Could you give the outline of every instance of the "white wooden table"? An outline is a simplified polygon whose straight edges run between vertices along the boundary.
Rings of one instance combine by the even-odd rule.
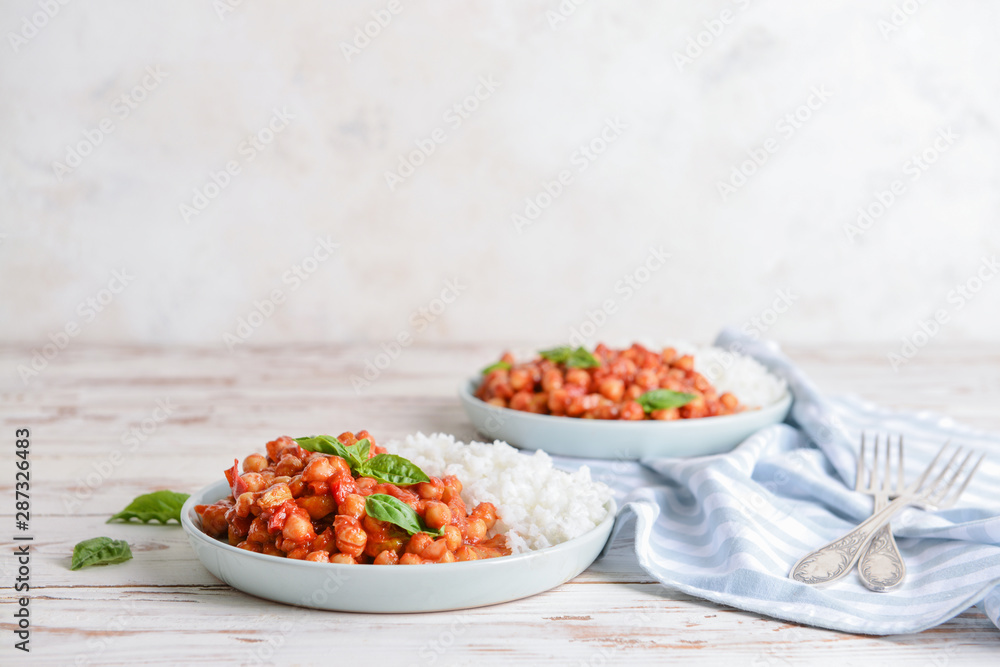
[[[417,430],[450,432],[465,440],[474,436],[454,395],[460,380],[495,357],[503,344],[409,347],[359,396],[348,379],[379,351],[377,346],[298,346],[241,350],[90,347],[74,343],[25,387],[14,370],[27,359],[27,349],[0,348],[0,450],[4,554],[0,559],[0,664],[132,665],[147,663],[331,664],[332,656],[368,658],[366,664],[432,665],[515,664],[733,664],[776,665],[797,663],[887,665],[995,664],[1000,652],[1000,632],[976,609],[939,627],[916,635],[878,638],[807,628],[720,606],[665,589],[639,569],[627,543],[619,542],[610,556],[568,584],[529,599],[463,612],[403,615],[369,615],[323,612],[274,604],[237,592],[210,576],[197,561],[179,527],[106,525],[104,520],[137,495],[161,487],[189,493],[221,477],[223,467],[277,435],[367,429],[382,441]],[[852,391],[890,407],[939,410],[974,426],[1000,430],[1000,347],[945,347],[934,345],[896,373],[889,368],[881,346],[787,349],[827,392]],[[31,429],[32,534],[30,655],[14,650],[12,586],[18,569],[12,555],[14,431]],[[136,558],[121,565],[70,572],[69,557],[75,542],[100,535],[129,540]],[[158,405],[171,410],[165,422],[153,423]]]

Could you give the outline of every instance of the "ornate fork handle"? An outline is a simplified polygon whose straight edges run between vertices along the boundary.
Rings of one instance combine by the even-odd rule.
[[[849,572],[867,547],[878,534],[880,529],[888,523],[894,515],[905,507],[918,501],[917,497],[910,495],[904,495],[891,502],[844,536],[806,555],[795,564],[789,575],[794,580],[809,584],[824,584],[837,580]]]
[[[859,574],[863,584],[872,591],[886,591],[898,585],[904,579],[906,572],[905,565],[888,524],[878,530],[872,539],[858,566]],[[886,502],[884,496],[880,496],[876,501],[877,509],[881,509]]]

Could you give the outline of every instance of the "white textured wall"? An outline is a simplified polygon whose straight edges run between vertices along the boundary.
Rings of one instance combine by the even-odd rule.
[[[990,267],[980,264],[1000,251],[1000,43],[996,38],[1000,6],[991,2],[674,2],[589,0],[555,23],[560,2],[407,2],[365,47],[345,58],[343,45],[388,2],[243,2],[219,16],[225,1],[69,2],[47,19],[38,1],[6,1],[0,10],[0,341],[41,345],[55,332],[76,324],[76,340],[222,344],[259,302],[279,290],[283,300],[250,337],[251,342],[380,340],[409,335],[419,340],[563,340],[605,301],[614,307],[599,336],[709,339],[720,326],[767,314],[780,289],[794,297],[766,333],[785,341],[894,340],[918,331],[918,319],[945,312],[938,340],[998,339],[1000,280],[987,281],[968,302],[952,290]],[[442,141],[413,173],[390,189],[385,174],[429,136]],[[566,185],[533,222],[519,229],[511,217],[561,175]],[[866,230],[846,228],[896,180],[894,202]],[[227,164],[236,172],[201,212],[181,213]],[[67,174],[55,165],[89,134],[101,142]],[[744,182],[728,180],[750,151],[762,163]],[[327,260],[310,263],[319,238],[340,245]],[[259,150],[244,141],[270,124],[278,131]],[[454,303],[436,302],[449,281],[458,281]],[[623,277],[636,271],[648,281],[631,293]],[[303,262],[316,270],[303,281],[288,271]],[[910,160],[926,150],[934,162],[923,170]],[[594,160],[579,150],[603,134]],[[450,108],[477,94],[464,118]],[[683,63],[690,39],[707,45]]]

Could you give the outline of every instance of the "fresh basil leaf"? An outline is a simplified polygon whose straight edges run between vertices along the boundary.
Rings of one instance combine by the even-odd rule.
[[[295,438],[296,443],[304,450],[339,456],[350,462],[350,455],[347,448],[337,439],[328,435],[321,435],[317,436]]]
[[[365,438],[346,448],[348,456],[347,461],[353,469],[358,467],[368,460],[370,449],[370,440]]]
[[[128,542],[122,540],[113,540],[107,537],[97,537],[78,543],[74,548],[70,570],[78,570],[84,567],[121,563],[133,558]]]
[[[485,375],[497,369],[510,370],[512,365],[508,362],[502,360],[485,367],[481,372],[481,374]]]
[[[571,348],[567,346],[562,346],[546,350],[539,351],[540,356],[556,364],[565,363],[573,352]]]
[[[180,523],[180,512],[183,505],[190,495],[166,490],[163,490],[137,496],[127,507],[110,518],[107,523],[119,521],[126,522],[136,519],[145,525],[153,520],[166,525],[171,519]]]
[[[696,394],[680,392],[664,389],[656,389],[645,392],[637,400],[647,414],[655,410],[660,410],[681,407],[689,403],[697,398]]]
[[[401,486],[410,485],[429,481],[429,477],[417,466],[405,458],[390,454],[380,454],[357,465],[356,471],[359,476],[371,477],[381,482],[395,484]]]
[[[411,535],[420,532],[425,532],[433,536],[440,536],[444,534],[443,528],[436,530],[427,527],[415,510],[395,497],[387,494],[372,494],[367,497],[365,507],[366,514],[378,520],[391,523],[405,530]]]
[[[600,366],[600,361],[591,353],[582,347],[578,347],[577,349],[572,351],[565,363],[567,367],[574,368],[594,368]]]

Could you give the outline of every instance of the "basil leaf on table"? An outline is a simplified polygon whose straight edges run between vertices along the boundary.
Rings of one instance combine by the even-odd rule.
[[[121,540],[113,540],[107,537],[97,537],[78,543],[74,548],[70,570],[78,570],[85,567],[121,563],[133,558],[128,542]]]
[[[393,524],[405,530],[411,535],[421,532],[425,532],[433,536],[440,536],[444,534],[443,529],[434,530],[427,527],[415,510],[395,497],[385,494],[372,494],[366,498],[365,509],[367,515],[375,519]]]
[[[415,484],[429,481],[428,476],[417,466],[405,458],[390,454],[380,454],[364,461],[356,467],[357,475],[365,477],[371,477],[381,482],[394,484],[402,486]]]
[[[645,392],[637,400],[647,414],[655,410],[660,410],[681,407],[691,402],[697,398],[696,394],[680,392],[664,389],[656,389]]]
[[[494,370],[499,369],[510,370],[512,365],[508,362],[501,360],[490,365],[484,368],[480,373],[484,375],[488,374]]]
[[[180,512],[183,505],[190,495],[166,490],[162,490],[137,496],[126,508],[112,516],[107,522],[130,522],[133,518],[144,524],[154,521],[165,524],[172,520],[180,522]]]

